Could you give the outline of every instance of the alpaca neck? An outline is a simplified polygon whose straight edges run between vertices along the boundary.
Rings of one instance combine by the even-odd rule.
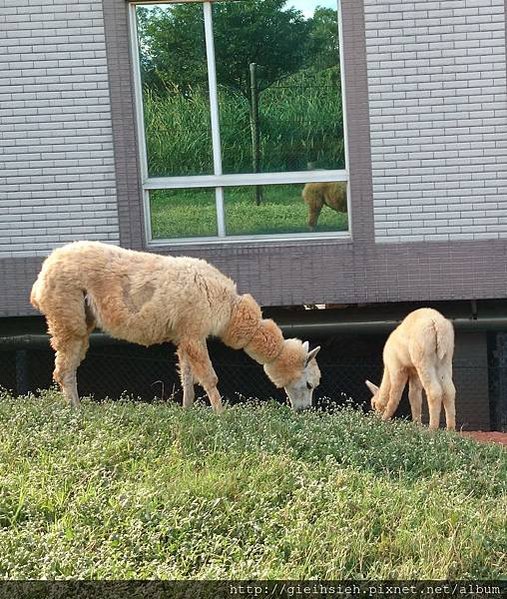
[[[259,321],[257,329],[248,343],[242,348],[249,356],[257,362],[264,365],[273,362],[279,357],[283,350],[284,344],[284,340],[281,331],[274,321],[263,319]]]
[[[386,367],[384,367],[383,377],[379,389],[379,397],[382,402],[387,403],[389,396],[390,388],[391,384],[390,383],[390,379],[388,371]]]
[[[224,331],[220,336],[225,344],[235,349],[242,349],[255,360],[262,364],[268,363],[277,357],[283,349],[283,336],[277,325],[271,320],[262,319],[262,314],[259,306],[249,294],[238,296],[231,310],[231,316]]]
[[[304,368],[306,351],[299,339],[284,340],[282,333],[274,321],[262,318],[260,307],[250,295],[238,296],[231,310],[231,316],[228,323],[220,337],[225,344],[235,349],[242,349],[253,359],[264,366],[264,370],[272,382],[278,387],[284,387],[299,376]]]

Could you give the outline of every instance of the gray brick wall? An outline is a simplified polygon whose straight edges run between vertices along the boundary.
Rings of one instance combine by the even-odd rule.
[[[115,242],[119,241],[111,115],[102,0],[0,0],[0,257],[41,255],[61,243],[84,238]]]
[[[468,240],[507,237],[507,118],[505,16],[505,0],[434,0],[426,2],[412,2],[405,0],[365,0],[365,18],[375,231],[376,240],[384,242]]]

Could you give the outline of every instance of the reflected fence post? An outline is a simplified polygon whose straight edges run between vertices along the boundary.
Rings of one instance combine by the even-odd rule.
[[[250,78],[250,105],[251,127],[252,151],[252,162],[253,172],[256,173],[260,172],[260,140],[259,117],[259,92],[257,82],[257,64],[252,62],[249,66]],[[260,205],[262,198],[262,186],[255,186],[256,205]]]

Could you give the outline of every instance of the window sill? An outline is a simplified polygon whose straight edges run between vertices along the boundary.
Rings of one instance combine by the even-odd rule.
[[[281,244],[286,245],[298,245],[315,241],[320,245],[324,243],[327,245],[331,243],[352,243],[352,237],[349,231],[332,233],[328,232],[318,233],[297,234],[242,236],[219,237],[176,239],[162,239],[152,240],[147,243],[147,249],[166,249],[174,247],[180,248],[184,247],[201,248],[219,247],[224,248],[232,246],[253,246]]]

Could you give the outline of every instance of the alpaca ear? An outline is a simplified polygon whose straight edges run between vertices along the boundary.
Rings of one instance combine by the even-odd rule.
[[[315,348],[310,352],[309,352],[306,358],[305,367],[307,366],[312,359],[314,359],[320,350],[322,348],[319,346]]]
[[[369,390],[371,391],[372,395],[374,395],[379,391],[379,387],[374,384],[368,380],[366,380],[365,383]]]
[[[302,346],[306,353],[308,353],[309,347],[309,343],[310,342],[307,341],[303,342]]]

